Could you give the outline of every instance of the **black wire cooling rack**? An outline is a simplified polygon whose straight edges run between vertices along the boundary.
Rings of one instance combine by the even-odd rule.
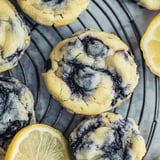
[[[135,57],[140,75],[139,83],[133,94],[129,100],[121,105],[119,108],[113,110],[113,112],[120,113],[125,117],[129,117],[133,118],[139,126],[140,130],[146,141],[147,151],[145,158],[145,160],[154,160],[156,156],[160,155],[160,139],[158,133],[158,129],[160,132],[160,123],[158,123],[159,106],[160,88],[159,78],[150,73],[144,62],[139,46],[139,42],[141,37],[140,29],[133,14],[128,7],[132,5],[141,12],[145,8],[139,8],[136,4],[122,0],[91,0],[90,4],[87,10],[82,13],[72,24],[62,27],[48,27],[37,24],[24,14],[17,5],[16,1],[12,0],[13,4],[17,7],[17,9],[23,16],[25,21],[30,28],[31,32],[31,44],[17,66],[13,69],[5,73],[5,74],[16,77],[30,88],[34,96],[35,102],[35,107],[37,122],[48,124],[62,131],[63,134],[67,137],[78,122],[83,116],[68,113],[60,104],[51,97],[46,89],[41,74],[45,72],[45,68],[50,52],[56,43],[70,36],[77,31],[86,29],[87,28],[94,28],[115,34],[121,38],[124,42],[128,44]],[[152,17],[152,11],[144,11],[151,15]]]

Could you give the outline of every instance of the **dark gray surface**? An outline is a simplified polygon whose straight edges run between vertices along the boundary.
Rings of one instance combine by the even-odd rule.
[[[18,66],[10,71],[5,73],[17,78],[28,86],[31,90],[35,99],[35,106],[37,121],[41,123],[45,123],[55,127],[56,128],[61,130],[67,138],[71,131],[82,117],[78,115],[71,114],[61,107],[59,103],[51,98],[46,89],[41,74],[45,71],[44,67],[47,62],[50,52],[56,43],[65,38],[70,36],[75,32],[87,28],[95,28],[116,34],[118,36],[129,45],[135,57],[140,75],[139,83],[130,99],[124,103],[117,109],[113,111],[121,114],[125,117],[132,117],[139,124],[141,132],[144,137],[147,144],[147,153],[144,159],[147,160],[154,160],[160,153],[160,117],[158,116],[159,110],[159,106],[160,88],[159,79],[150,72],[146,66],[139,47],[140,38],[144,31],[148,23],[157,13],[157,12],[144,9],[131,2],[119,0],[92,0],[87,11],[84,11],[78,19],[68,26],[55,28],[38,25],[25,15],[24,19],[31,29],[31,36],[32,38],[30,47],[27,49],[26,53],[22,58]],[[15,0],[13,4],[16,4]]]

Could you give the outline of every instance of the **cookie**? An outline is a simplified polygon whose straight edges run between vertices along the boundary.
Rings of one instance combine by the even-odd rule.
[[[160,0],[132,0],[136,2],[140,5],[150,10],[159,10],[160,8]]]
[[[46,86],[50,94],[62,104],[68,111],[80,114],[91,115],[98,114],[111,109],[118,106],[123,102],[130,97],[132,93],[138,82],[139,76],[137,70],[137,66],[135,62],[132,54],[127,45],[123,42],[116,36],[112,34],[107,33],[96,30],[86,30],[75,34],[70,38],[68,38],[60,42],[56,45],[51,53],[50,57],[51,63],[51,67],[43,76]]]
[[[7,0],[1,0],[0,3],[0,72],[2,72],[10,69],[16,66],[19,60],[23,54],[25,50],[29,45],[30,41],[30,37],[28,31],[28,29],[24,23],[11,3]]]
[[[89,3],[89,0],[18,0],[18,2],[23,11],[34,20],[38,23],[44,25],[50,26],[54,25],[55,26],[63,26],[68,24],[75,20],[80,14],[82,11],[86,9]]]
[[[2,147],[6,147],[17,131],[24,127],[25,126],[31,123],[35,123],[35,119],[34,106],[34,102],[33,97],[29,89],[24,85],[14,78],[10,78],[2,76],[0,76],[0,146]]]
[[[94,116],[89,117],[81,122],[72,132],[70,135],[69,140],[71,151],[72,152],[74,156],[74,160],[141,160],[143,157],[146,151],[145,145],[145,141],[141,135],[137,125],[136,124],[133,119],[127,118],[129,119],[124,119],[120,114],[108,113],[107,112],[100,115]]]
[[[160,8],[160,0],[140,0],[140,3],[145,7],[151,10],[159,10]]]

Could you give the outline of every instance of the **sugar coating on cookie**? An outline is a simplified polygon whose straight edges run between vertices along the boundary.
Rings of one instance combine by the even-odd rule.
[[[83,32],[79,32],[75,34],[70,38],[66,39],[62,41],[56,45],[51,53],[50,57],[51,63],[51,68],[47,72],[43,74],[44,80],[46,84],[48,90],[55,99],[59,100],[61,104],[71,112],[89,115],[101,113],[105,111],[118,106],[124,101],[130,97],[132,93],[138,82],[139,76],[134,58],[127,45],[124,44],[119,38],[114,35],[96,30],[88,30]]]
[[[73,154],[75,160],[141,160],[143,157],[146,151],[145,145],[145,141],[141,135],[137,125],[135,123],[133,119],[125,119],[119,114],[109,113],[106,112],[101,115],[93,116],[89,117],[84,120],[74,129],[70,135],[69,140],[71,151]]]
[[[25,49],[29,46],[30,41],[30,37],[28,31],[28,29],[15,9],[11,3],[7,0],[1,0],[0,3],[0,72],[2,72],[10,69],[16,66],[19,60],[23,54]]]
[[[54,25],[55,26],[63,26],[68,24],[72,22],[80,15],[82,11],[86,9],[89,3],[89,0],[18,0],[18,2],[23,11],[34,20],[38,23],[44,25],[50,26]]]
[[[31,123],[35,123],[36,119],[35,118],[34,106],[34,102],[32,94],[30,91],[24,84],[20,83],[17,79],[8,77],[0,76],[0,146],[5,148],[16,133],[19,130],[25,126]]]

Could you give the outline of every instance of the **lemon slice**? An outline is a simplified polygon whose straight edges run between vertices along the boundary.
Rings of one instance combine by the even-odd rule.
[[[61,132],[47,125],[43,124],[33,124],[24,128],[17,133],[11,142],[7,151],[6,155],[5,160],[69,160],[68,147],[66,139],[64,137]]]
[[[160,77],[160,14],[156,15],[149,24],[144,34],[141,39],[140,46],[141,49],[143,53],[143,56],[147,65],[151,71],[151,72]]]

